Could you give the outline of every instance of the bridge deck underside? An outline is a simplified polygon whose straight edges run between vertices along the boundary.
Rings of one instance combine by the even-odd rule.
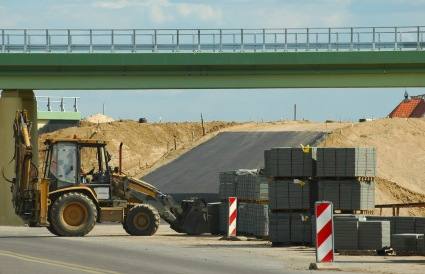
[[[352,51],[350,52],[269,52],[247,53],[112,53],[81,54],[77,53],[62,54],[58,53],[50,54],[14,54],[8,53],[0,54],[0,88],[5,89],[180,89],[275,88],[326,88],[349,87],[418,87],[425,86],[425,51]]]

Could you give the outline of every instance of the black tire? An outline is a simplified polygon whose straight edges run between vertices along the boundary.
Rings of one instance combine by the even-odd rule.
[[[129,210],[123,224],[123,227],[128,234],[136,236],[149,236],[154,235],[157,230],[159,226],[160,221],[160,217],[158,212],[155,208],[150,205],[144,204],[139,204]]]
[[[51,226],[46,227],[48,231],[52,234],[56,236],[60,236],[56,230],[54,229],[52,225],[49,225]]]
[[[71,193],[66,193],[56,199],[51,207],[49,218],[50,220],[51,231],[55,231],[58,236],[83,236],[89,233],[93,228],[97,219],[97,208],[91,199],[87,196],[81,193],[75,192],[69,192]]]

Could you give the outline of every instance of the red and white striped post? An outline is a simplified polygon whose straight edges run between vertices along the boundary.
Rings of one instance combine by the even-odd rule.
[[[316,263],[330,263],[334,261],[334,240],[333,213],[333,206],[332,202],[326,201],[319,201],[315,203],[316,230]]]
[[[236,229],[237,221],[237,197],[229,197],[228,200],[229,209],[228,228],[228,232],[227,236],[230,238],[231,237],[236,237],[237,233]]]

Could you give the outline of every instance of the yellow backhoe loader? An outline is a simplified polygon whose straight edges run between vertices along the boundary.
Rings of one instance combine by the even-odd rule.
[[[131,235],[152,235],[157,231],[161,218],[170,224],[172,229],[180,233],[197,234],[208,232],[208,217],[206,203],[199,199],[184,200],[181,204],[176,204],[171,196],[163,194],[155,187],[143,181],[124,175],[121,169],[122,163],[122,143],[120,147],[119,167],[112,169],[109,165],[111,157],[106,148],[106,142],[99,140],[74,138],[64,139],[50,139],[45,142],[47,148],[44,163],[43,173],[39,175],[37,166],[33,162],[30,135],[31,124],[26,111],[18,111],[14,122],[15,152],[15,178],[11,180],[12,201],[17,215],[21,217],[29,226],[45,227],[52,233],[59,236],[83,236],[90,232],[96,223],[109,222],[121,222],[126,232]]]

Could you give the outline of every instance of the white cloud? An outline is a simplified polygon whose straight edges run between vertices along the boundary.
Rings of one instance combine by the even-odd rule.
[[[176,8],[178,13],[184,17],[187,17],[192,16],[197,18],[203,21],[216,20],[221,20],[222,18],[222,14],[221,10],[213,8],[211,5],[202,4],[182,3],[181,4],[177,4]]]
[[[115,9],[134,8],[143,7],[148,12],[153,23],[163,23],[179,19],[178,17],[184,18],[191,17],[204,21],[215,20],[220,20],[222,16],[221,10],[207,4],[202,4],[185,2],[179,3],[174,3],[168,0],[105,0],[93,2],[92,6],[96,8],[105,9]]]
[[[111,0],[109,1],[98,1],[93,3],[93,6],[98,8],[111,9],[121,9],[129,6],[130,4],[131,3],[127,0]]]
[[[171,21],[173,18],[171,14],[166,14],[165,10],[164,9],[161,5],[152,5],[154,6],[150,7],[150,14],[151,20],[155,23],[159,24],[164,23],[168,21]]]

